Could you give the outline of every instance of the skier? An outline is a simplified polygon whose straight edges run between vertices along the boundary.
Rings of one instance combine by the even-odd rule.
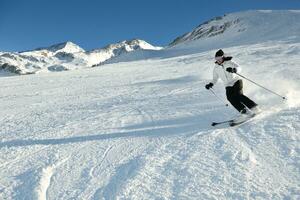
[[[232,57],[228,57],[224,56],[224,53],[221,49],[216,52],[215,57],[215,66],[213,72],[213,80],[209,83],[205,85],[205,88],[209,90],[211,88],[216,84],[219,78],[223,81],[226,89],[226,94],[228,101],[232,104],[234,108],[244,116],[249,116],[253,117],[257,113],[259,112],[258,105],[253,101],[249,98],[243,94],[243,83],[241,79],[234,73],[240,73],[241,69],[239,65],[232,61]]]

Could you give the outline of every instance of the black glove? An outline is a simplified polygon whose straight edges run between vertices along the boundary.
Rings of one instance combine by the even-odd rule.
[[[236,73],[238,71],[236,70],[238,69],[229,67],[225,69],[227,70],[226,71],[230,73]]]
[[[213,83],[208,83],[210,84],[205,85],[205,88],[208,90],[213,87]]]

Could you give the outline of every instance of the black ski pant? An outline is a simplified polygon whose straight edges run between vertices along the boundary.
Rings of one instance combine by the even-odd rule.
[[[249,108],[250,109],[258,105],[253,101],[243,94],[243,84],[242,80],[239,80],[235,82],[235,84],[231,87],[226,87],[226,95],[229,102],[240,112],[245,108],[245,106]]]

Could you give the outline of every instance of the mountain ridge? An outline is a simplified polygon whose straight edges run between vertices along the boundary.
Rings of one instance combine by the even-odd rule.
[[[162,48],[153,46],[145,41],[138,39],[133,39],[131,40],[125,40],[114,44],[110,44],[102,48],[87,51],[82,48],[78,45],[74,43],[69,41],[52,45],[48,47],[43,47],[21,52],[0,52],[0,68],[13,73],[20,74],[29,74],[36,73],[44,71],[63,71],[73,69],[81,68],[92,67],[112,58],[129,52],[141,50],[146,49],[159,50]]]
[[[193,30],[182,35],[173,40],[169,45],[170,47],[194,41],[208,42],[220,42],[225,39],[232,42],[237,39],[239,43],[243,42],[260,41],[258,40],[264,41],[277,39],[281,39],[293,36],[298,37],[298,33],[300,30],[300,24],[298,19],[300,18],[300,10],[247,10],[249,11],[236,12],[217,17],[200,24],[195,28]],[[217,37],[222,33],[222,39]],[[272,23],[273,19],[277,23]],[[271,31],[276,31],[275,33]]]

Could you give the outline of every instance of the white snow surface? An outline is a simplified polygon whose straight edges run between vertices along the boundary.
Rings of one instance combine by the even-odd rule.
[[[278,93],[287,97],[285,101],[244,79],[244,92],[259,104],[263,112],[252,120],[237,127],[212,127],[210,122],[226,120],[233,117],[238,113],[231,107],[226,107],[208,91],[203,86],[211,80],[216,48],[203,51],[202,46],[195,50],[200,41],[184,44],[184,48],[173,48],[153,53],[161,55],[137,61],[133,58],[126,62],[103,65],[104,66],[57,73],[42,73],[25,76],[0,76],[1,93],[0,99],[0,199],[106,199],[265,199],[300,199],[300,66],[300,41],[296,38],[269,41],[229,46],[223,50],[243,67],[241,74]],[[217,94],[225,100],[225,92],[222,84],[218,83],[214,88]],[[193,54],[189,50],[188,45],[193,49]]]
[[[300,106],[299,65],[300,43],[271,42],[247,46],[239,46],[226,49],[243,67],[243,74],[289,98],[287,102],[245,81],[245,93],[258,102],[264,112],[248,123],[232,128],[215,128],[210,126],[211,121],[229,119],[237,113],[234,109],[225,107],[203,87],[210,80],[213,63],[213,51],[171,58],[106,65],[100,68],[83,69],[74,71],[23,76],[1,77],[0,82],[1,86],[0,145],[0,199],[300,199]],[[223,85],[218,83],[215,88],[218,94],[225,99]]]

